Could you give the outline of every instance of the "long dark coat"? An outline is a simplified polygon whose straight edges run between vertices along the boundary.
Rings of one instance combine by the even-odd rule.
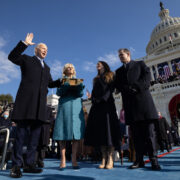
[[[46,102],[48,90],[48,87],[52,87],[56,86],[52,80],[50,72],[50,68],[48,67],[46,63],[44,63],[44,67],[43,69],[39,60],[38,60],[36,56],[21,55],[27,47],[24,43],[20,41],[17,45],[10,53],[8,57],[9,60],[20,67],[21,71],[21,80],[19,88],[17,93],[13,111],[11,119],[14,121],[23,120],[37,120],[46,121]]]
[[[160,117],[156,123],[157,132],[156,130],[157,134],[157,136],[160,141],[162,140],[166,140],[167,141],[168,140],[168,136],[167,131],[170,131],[170,127],[167,121],[164,117],[161,117],[161,119]]]
[[[46,119],[47,119],[46,123],[43,123],[42,127],[41,125],[41,131],[39,143],[39,146],[43,147],[44,146],[48,146],[50,137],[50,128],[52,127],[55,120],[55,117],[53,115],[52,108],[50,106],[46,106],[47,115]]]
[[[85,145],[94,146],[119,146],[120,136],[119,137],[120,132],[119,121],[117,115],[113,96],[112,95],[113,90],[112,85],[113,84],[108,84],[105,82],[103,77],[97,78],[94,83],[92,93],[92,105],[89,114],[87,122],[87,126],[85,132],[85,136],[84,143]]]
[[[115,86],[119,92],[121,92],[123,103],[124,108],[125,112],[125,116],[126,124],[130,125],[131,123],[139,121],[143,121],[147,120],[158,119],[157,111],[156,110],[152,97],[149,90],[151,77],[150,71],[143,61],[132,61],[132,60],[128,63],[126,68],[123,66],[116,70]]]

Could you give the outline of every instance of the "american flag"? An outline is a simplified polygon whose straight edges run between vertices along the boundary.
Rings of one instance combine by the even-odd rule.
[[[177,64],[179,69],[180,69],[180,60]]]
[[[179,70],[180,68],[180,61],[178,62],[176,62],[176,66],[173,62],[172,66],[173,72],[176,72],[178,68]]]
[[[164,71],[164,75],[167,80],[171,74],[170,69],[168,65],[164,65],[166,66],[163,66]]]

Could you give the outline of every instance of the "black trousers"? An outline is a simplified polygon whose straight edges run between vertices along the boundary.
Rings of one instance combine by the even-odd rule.
[[[51,124],[49,123],[44,123],[43,125],[42,123],[41,130],[39,140],[39,141],[36,154],[36,159],[37,163],[38,161],[42,161],[44,160],[47,149],[49,142],[50,136],[50,132]]]
[[[23,164],[24,161],[25,166],[26,165],[30,165],[34,164],[35,160],[35,156],[38,143],[39,143],[39,139],[41,130],[42,123],[40,121],[36,120],[23,120],[17,122],[17,128],[15,140],[13,147],[12,160],[12,166],[17,166],[21,167]],[[25,140],[26,142],[27,149],[25,159],[23,160],[23,148],[24,144]]]
[[[135,149],[136,153],[136,160],[137,162],[141,162],[143,161],[143,157],[146,152],[147,152],[150,159],[150,160],[155,159],[157,158],[156,141],[155,125],[153,120],[148,120],[146,121],[136,122],[130,126],[131,129],[134,142]]]

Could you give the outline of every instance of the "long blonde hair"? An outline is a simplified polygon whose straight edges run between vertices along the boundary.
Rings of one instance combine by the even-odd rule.
[[[66,63],[63,68],[62,75],[63,79],[66,75],[65,72],[67,71],[65,70],[69,67],[72,67],[73,69],[73,73],[72,77],[75,78],[76,78],[76,71],[74,65],[70,63]]]

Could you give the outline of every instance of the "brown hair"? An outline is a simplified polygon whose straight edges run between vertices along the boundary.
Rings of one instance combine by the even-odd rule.
[[[112,82],[114,78],[114,74],[110,69],[109,65],[105,62],[103,61],[99,61],[103,66],[105,71],[104,74],[105,82],[108,83]],[[95,82],[96,78],[98,78],[100,74],[98,74],[94,79]]]
[[[122,48],[118,50],[118,52],[119,54],[121,50],[122,51],[126,53],[129,53],[130,55],[130,53],[129,49],[125,48]]]

